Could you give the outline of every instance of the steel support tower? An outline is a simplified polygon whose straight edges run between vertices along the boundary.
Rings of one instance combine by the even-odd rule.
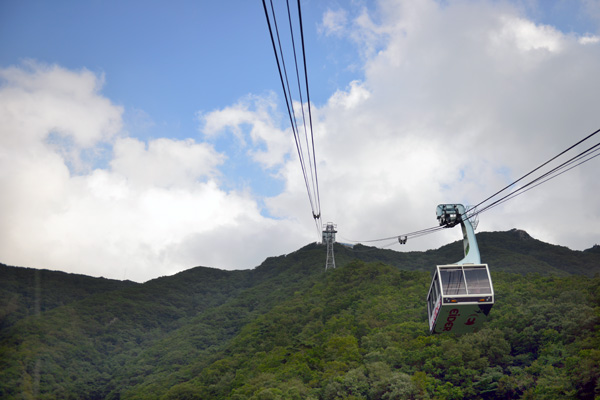
[[[323,230],[323,243],[327,245],[327,255],[325,268],[326,270],[330,268],[335,268],[334,248],[336,229],[337,225],[333,224],[332,222],[328,222],[325,226]]]

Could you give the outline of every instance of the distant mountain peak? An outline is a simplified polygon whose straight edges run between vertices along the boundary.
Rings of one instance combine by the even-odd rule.
[[[509,231],[516,234],[517,234],[520,240],[530,240],[533,238],[525,231],[520,229],[514,228]]]
[[[596,253],[600,254],[600,245],[596,244],[591,247],[591,248],[584,250],[585,252]]]

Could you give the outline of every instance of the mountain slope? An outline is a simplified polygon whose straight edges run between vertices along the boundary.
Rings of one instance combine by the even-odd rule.
[[[600,339],[598,335],[598,315],[600,280],[576,276],[561,277],[523,276],[506,273],[494,273],[499,299],[485,328],[476,334],[428,336],[423,294],[429,285],[429,273],[417,271],[403,271],[385,264],[355,261],[333,271],[323,272],[313,282],[244,326],[238,335],[206,359],[166,380],[148,379],[149,384],[130,387],[123,397],[140,399],[165,398],[257,399],[264,398],[330,399],[345,398],[379,399],[384,398],[516,398],[527,397],[552,399],[566,397],[593,398],[600,375]]]
[[[336,245],[336,271],[324,271],[325,247],[312,244],[285,256],[271,257],[254,270],[226,271],[200,267],[140,284],[126,283],[116,290],[111,283],[101,290],[88,289],[54,307],[40,308],[40,313],[13,319],[14,325],[2,330],[0,345],[0,398],[279,398],[346,398],[353,392],[357,398],[394,398],[394,394],[408,398],[485,398],[483,392],[508,398],[540,394],[544,389],[554,396],[575,393],[582,399],[593,395],[600,373],[599,330],[600,278],[589,278],[600,266],[598,251],[577,252],[525,238],[519,231],[478,233],[483,260],[490,265],[498,299],[489,322],[480,333],[463,337],[430,337],[427,333],[425,298],[433,266],[462,258],[462,245],[458,241],[435,251],[402,253],[362,246],[349,247]],[[540,275],[515,275],[501,270],[522,272],[537,271]],[[556,379],[544,383],[542,377],[552,373]],[[11,287],[0,282],[0,288],[10,294]],[[20,281],[20,290],[28,285]],[[61,288],[60,278],[54,284]]]
[[[0,263],[0,302],[3,306],[0,311],[0,333],[5,329],[21,319],[34,314],[47,311],[85,298],[93,294],[104,293],[138,285],[130,281],[120,281],[101,278],[95,278],[83,275],[66,273],[58,271],[40,270],[29,268],[12,267]]]
[[[552,245],[533,238],[525,231],[514,229],[506,232],[482,232],[477,235],[481,253],[489,257],[488,264],[492,264],[505,271],[520,273],[538,272],[536,273],[577,274],[591,277],[600,272],[600,252],[593,252],[593,248],[585,251],[575,251],[563,246]],[[501,252],[513,253],[505,256],[500,256]],[[523,263],[522,257],[527,257],[527,262]]]
[[[523,274],[534,273],[560,275],[579,274],[591,277],[600,272],[600,249],[600,245],[584,251],[575,251],[562,246],[548,244],[533,238],[523,230],[514,229],[506,232],[481,232],[476,235],[483,263],[487,263],[494,271],[505,271]],[[403,269],[422,270],[431,270],[436,265],[450,264],[458,261],[463,258],[463,245],[461,239],[435,250],[430,250],[423,252],[400,252],[361,245],[357,245],[352,248],[344,247],[336,247],[336,261],[346,262],[353,259],[359,259],[366,262],[381,261]]]
[[[5,339],[0,344],[0,398],[26,392],[35,397],[42,393],[49,393],[49,398],[63,397],[69,394],[75,398],[104,398],[117,385],[130,386],[136,383],[137,376],[151,374],[146,357],[156,346],[161,347],[160,341],[184,326],[196,331],[195,335],[185,335],[186,339],[195,338],[193,346],[201,351],[206,347],[217,346],[237,332],[246,321],[246,315],[264,312],[288,293],[297,283],[302,284],[306,276],[323,269],[314,260],[322,258],[322,247],[313,245],[290,255],[267,259],[259,269],[244,271],[228,271],[199,267],[168,277],[159,278],[134,287],[104,294],[93,294],[79,301],[22,319],[4,332]],[[224,318],[218,308],[229,300],[234,302],[227,307],[228,316]],[[256,286],[260,286],[260,293],[244,292]],[[208,318],[209,324],[197,323]]]

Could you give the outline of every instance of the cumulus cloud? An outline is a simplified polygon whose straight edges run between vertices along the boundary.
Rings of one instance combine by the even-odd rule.
[[[112,171],[127,178],[130,183],[145,186],[169,187],[174,186],[190,186],[199,181],[205,180],[218,174],[217,167],[223,162],[224,156],[216,152],[210,145],[203,143],[197,143],[191,139],[180,141],[162,138],[151,141],[147,144],[134,138],[124,138],[115,142],[113,149],[114,156],[110,163]]]
[[[375,22],[374,17],[365,6],[358,8],[351,13],[347,10],[342,8],[334,10],[330,9],[326,10],[318,27],[318,32],[323,35],[336,37],[342,39],[346,38],[354,43],[361,57],[366,58],[371,57],[383,43],[388,32],[385,26]]]
[[[314,112],[319,117],[316,126],[324,218],[338,222],[339,239],[363,240],[386,237],[434,226],[436,204],[457,202],[475,204],[598,128],[597,123],[597,102],[593,97],[600,87],[600,48],[593,41],[530,21],[521,10],[506,3],[485,2],[381,1],[371,15],[362,14],[345,24],[367,32],[354,32],[353,37],[361,37],[367,51],[385,37],[384,48],[365,59],[365,79],[333,94],[329,102]],[[591,247],[597,240],[599,219],[595,204],[600,189],[592,162],[587,164],[481,216],[480,230],[525,229],[540,239],[580,249]],[[404,247],[408,250],[433,248],[459,238],[461,233],[449,231],[421,238]],[[548,207],[559,204],[582,211],[565,218],[547,216]],[[271,206],[282,210],[291,204],[289,192],[271,200]]]
[[[225,108],[197,113],[201,138],[176,140],[165,137],[144,141],[123,130],[123,110],[101,94],[104,77],[88,71],[29,63],[0,70],[0,109],[0,262],[142,281],[198,265],[226,268],[248,268],[259,264],[264,258],[293,250],[316,239],[304,183],[289,126],[273,94],[247,96]],[[364,78],[334,92],[326,103],[312,106],[323,218],[338,224],[339,241],[388,237],[434,226],[437,203],[475,204],[598,128],[596,95],[600,90],[600,44],[593,34],[579,35],[533,21],[524,11],[505,2],[381,0],[371,9],[328,11],[320,26],[328,40],[350,40],[362,56]],[[582,250],[598,242],[600,215],[596,202],[600,191],[596,159],[481,216],[480,230],[524,229],[540,239]],[[281,193],[261,199],[247,191],[224,190],[224,167],[239,154],[283,182]],[[432,249],[461,237],[455,229],[409,241],[405,250]],[[224,153],[217,145],[226,139],[236,144],[239,153]],[[152,118],[138,109],[142,122]]]
[[[523,52],[529,52],[533,50],[546,50],[550,52],[558,52],[562,49],[563,36],[565,36],[551,26],[539,26],[532,22],[525,19],[514,16],[503,16],[501,19],[501,27],[499,31],[491,35],[492,41],[499,46],[505,45],[511,48],[516,48]]]
[[[192,140],[154,139],[146,142],[127,135],[121,130],[123,109],[100,94],[104,78],[86,70],[72,71],[60,67],[30,63],[0,70],[3,85],[0,89],[0,185],[3,189],[0,199],[0,254],[4,263],[42,268],[59,269],[91,275],[142,281],[157,276],[173,273],[199,264],[225,268],[248,268],[259,264],[264,259],[265,245],[277,252],[293,250],[297,242],[282,237],[281,230],[287,221],[279,221],[276,226],[262,215],[256,199],[247,193],[223,190],[219,185],[219,167],[227,158],[209,144]],[[278,141],[270,139],[274,132],[273,124],[260,106],[253,112],[248,111],[237,121],[231,114],[222,126],[234,126],[238,123],[252,124],[251,142],[269,141],[267,149],[279,149],[263,156],[258,150],[253,154],[257,161],[269,165],[282,161]],[[87,160],[87,168],[75,168],[70,158],[79,158],[87,151],[105,147],[111,149],[104,169]],[[247,252],[229,250],[229,244],[240,245],[253,249]],[[220,129],[213,114],[211,129]],[[272,234],[281,239],[273,243]]]
[[[600,37],[592,35],[586,35],[579,38],[579,43],[584,44],[595,44],[600,42]]]
[[[325,12],[323,16],[322,21],[319,27],[319,33],[327,35],[342,35],[346,30],[347,16],[347,12],[342,9],[333,11],[329,9]]]
[[[220,110],[216,110],[206,113],[198,113],[197,117],[201,124],[200,130],[208,138],[213,138],[223,135],[233,135],[238,141],[240,145],[254,161],[260,164],[265,168],[272,168],[282,164],[292,148],[291,137],[291,130],[283,131],[279,128],[280,122],[277,117],[278,113],[274,94],[272,93],[264,97],[249,95],[242,99],[236,104]],[[296,110],[300,108],[296,103]]]
[[[329,98],[328,105],[335,108],[340,107],[346,109],[350,109],[354,108],[358,106],[371,96],[369,92],[359,81],[351,81],[347,90],[338,90]]]
[[[104,77],[99,77],[87,70],[72,72],[56,66],[39,65],[33,62],[27,62],[23,68],[10,67],[0,71],[0,77],[4,82],[2,89],[2,119],[5,130],[13,132],[21,128],[26,134],[7,134],[2,136],[2,147],[39,143],[40,139],[46,139],[49,133],[71,139],[78,148],[92,147],[99,141],[108,140],[120,130],[122,109],[114,105],[107,99],[95,95],[103,85]],[[77,81],[73,82],[73,76],[77,76]]]

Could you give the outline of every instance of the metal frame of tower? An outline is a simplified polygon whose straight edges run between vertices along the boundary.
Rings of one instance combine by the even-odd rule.
[[[327,255],[325,268],[326,270],[330,268],[335,268],[335,264],[334,251],[333,246],[335,242],[335,237],[337,225],[332,223],[333,222],[328,222],[325,226],[323,233],[323,241],[327,246]]]

